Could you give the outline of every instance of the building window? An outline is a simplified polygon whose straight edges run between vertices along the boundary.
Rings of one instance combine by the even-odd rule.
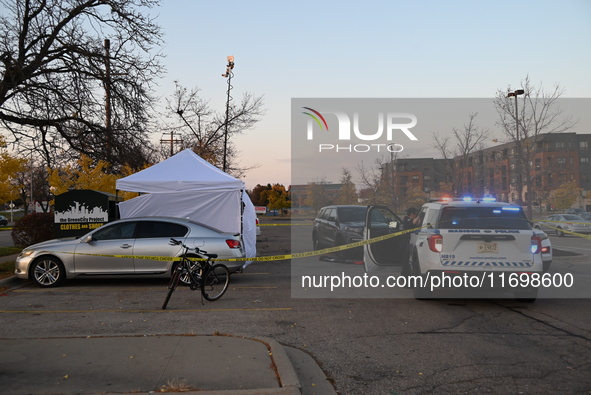
[[[583,150],[587,150],[588,148],[588,141],[580,141],[579,144],[580,149]]]
[[[413,175],[412,177],[412,181],[414,182],[418,182],[419,178],[418,175]]]
[[[557,159],[557,163],[560,164],[566,164],[566,158],[562,157],[560,157]]]
[[[590,162],[588,157],[581,157],[580,159],[580,163],[582,163],[586,164]]]
[[[564,142],[555,142],[555,146],[557,149],[561,149],[564,148]]]

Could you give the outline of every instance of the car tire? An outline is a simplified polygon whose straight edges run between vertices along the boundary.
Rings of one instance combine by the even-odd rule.
[[[538,293],[538,288],[528,288],[517,291],[514,292],[514,296],[516,301],[524,303],[533,303],[537,299]]]
[[[556,233],[558,237],[564,237],[565,235],[565,234],[562,230],[561,228],[557,228]]]
[[[411,266],[410,270],[413,276],[421,276],[421,283],[422,287],[413,287],[413,293],[415,300],[428,300],[433,299],[433,293],[425,282],[426,276],[421,274],[420,264],[418,258],[416,251],[412,253],[412,257],[409,262],[410,266]]]
[[[184,286],[189,286],[190,284],[190,279],[188,274],[183,274],[185,275],[181,275],[179,279],[179,284],[183,285]],[[187,257],[190,258],[202,258],[201,256],[193,254],[188,254]],[[176,266],[178,266],[178,264],[176,264],[173,268],[173,273]]]
[[[320,243],[318,237],[316,233],[313,233],[312,237],[313,249],[315,251],[320,249]]]
[[[48,256],[42,256],[33,262],[30,269],[30,277],[33,282],[40,287],[46,288],[59,286],[65,279],[66,274],[65,269],[61,261],[54,257]]]
[[[415,287],[413,290],[413,294],[415,299],[418,300],[429,300],[433,299],[433,292],[429,287],[429,285],[424,282],[426,276],[422,276],[423,280],[423,287]]]
[[[416,250],[409,256],[410,273],[415,276],[421,276],[421,272],[417,254]]]

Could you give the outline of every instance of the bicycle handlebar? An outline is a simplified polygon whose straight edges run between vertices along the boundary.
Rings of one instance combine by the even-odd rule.
[[[193,250],[198,253],[206,256],[211,259],[214,259],[218,257],[218,254],[209,254],[205,251],[200,249],[197,247],[191,248],[184,244],[181,240],[177,240],[173,238],[170,238],[170,244],[173,245],[179,245],[186,249],[187,250]]]

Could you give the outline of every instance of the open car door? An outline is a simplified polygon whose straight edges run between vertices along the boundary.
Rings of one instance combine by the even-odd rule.
[[[408,235],[399,235],[388,238],[385,240],[371,243],[364,246],[364,263],[366,272],[371,273],[390,273],[400,270],[400,265],[408,259]],[[372,239],[380,236],[390,235],[402,231],[402,222],[400,218],[387,207],[379,206],[369,206],[367,211],[364,232],[364,240]]]

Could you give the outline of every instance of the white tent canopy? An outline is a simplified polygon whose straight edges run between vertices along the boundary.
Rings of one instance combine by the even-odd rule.
[[[244,183],[220,170],[198,156],[189,148],[167,159],[142,171],[116,181],[116,188],[120,190],[147,193],[133,199],[119,203],[119,210],[122,218],[146,216],[166,216],[186,218],[211,226],[225,232],[242,233],[246,255],[250,257],[256,256],[256,216],[254,208],[245,190]],[[241,210],[244,203],[244,211]]]
[[[237,190],[244,189],[244,183],[217,168],[201,158],[190,149],[185,149],[177,154],[155,165],[129,176],[116,181],[117,190],[148,193],[168,193],[177,191],[198,190]]]

